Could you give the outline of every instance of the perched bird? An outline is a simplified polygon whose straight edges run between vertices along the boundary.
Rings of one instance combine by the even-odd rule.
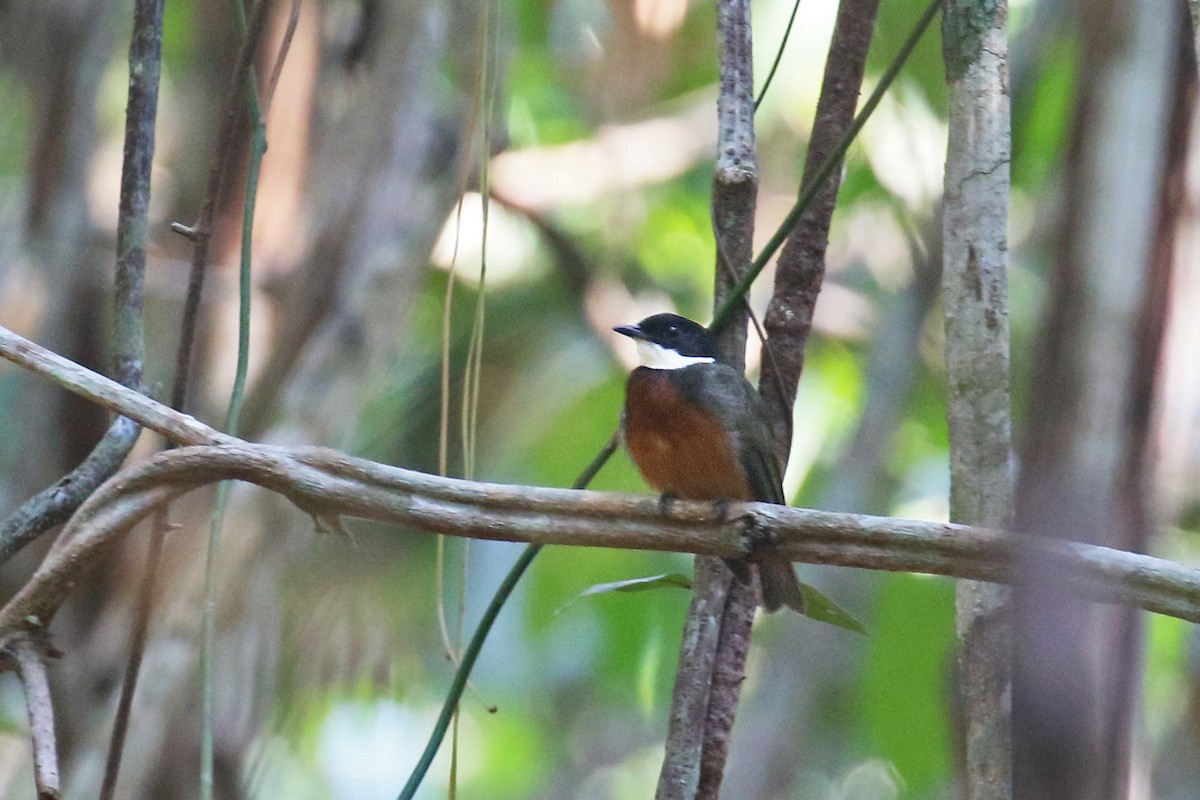
[[[717,340],[705,327],[675,314],[657,314],[634,325],[619,326],[613,330],[635,340],[642,363],[628,377],[622,421],[625,444],[644,479],[667,498],[714,501],[760,501],[785,504],[780,469],[772,447],[772,434],[758,393],[740,371],[718,360]],[[790,563],[782,559],[767,559],[759,564],[762,604],[771,613],[785,605],[803,614],[804,598]],[[732,562],[735,573],[748,574],[742,562]]]

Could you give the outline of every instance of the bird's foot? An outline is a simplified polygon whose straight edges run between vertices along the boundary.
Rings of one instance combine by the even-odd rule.
[[[661,516],[668,517],[670,516],[672,504],[678,499],[675,495],[668,493],[664,493],[659,496],[658,506],[659,512]]]

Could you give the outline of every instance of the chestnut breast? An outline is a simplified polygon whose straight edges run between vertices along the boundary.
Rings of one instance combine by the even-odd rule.
[[[754,499],[734,438],[717,417],[691,401],[681,387],[682,370],[659,370],[642,367],[632,371],[627,383],[624,428],[626,444],[644,479],[658,491],[683,499],[700,500],[749,500]],[[685,370],[703,369],[712,365],[695,365]]]

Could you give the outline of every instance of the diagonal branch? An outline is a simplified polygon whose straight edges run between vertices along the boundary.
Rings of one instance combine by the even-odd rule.
[[[170,441],[183,445],[207,444],[238,441],[233,437],[229,437],[186,414],[179,412],[64,358],[0,326],[0,357],[22,366],[99,405],[160,433]]]
[[[129,54],[130,73],[119,203],[112,323],[113,375],[125,385],[136,388],[141,383],[144,354],[143,308],[147,219],[151,189],[151,169],[155,147],[155,131],[162,42],[162,0],[140,0],[135,4],[134,25]],[[0,525],[0,563],[4,563],[17,551],[45,531],[65,521],[103,481],[115,473],[136,443],[141,430],[129,420],[117,417],[85,459],[72,472],[25,502]]]
[[[792,410],[804,361],[804,353],[825,271],[825,255],[834,208],[840,186],[841,143],[852,130],[879,0],[841,0],[829,50],[824,77],[805,164],[801,194],[816,190],[811,203],[795,222],[779,256],[773,293],[764,322],[775,359],[764,358],[759,388],[776,436],[777,453],[785,464],[791,443]],[[824,177],[827,168],[831,177]]]

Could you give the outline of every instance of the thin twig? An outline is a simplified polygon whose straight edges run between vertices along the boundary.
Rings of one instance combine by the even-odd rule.
[[[114,796],[120,769],[132,706],[132,702],[139,676],[145,648],[153,602],[157,589],[157,581],[160,570],[156,568],[146,570],[140,587],[130,640],[129,651],[113,725],[99,800],[111,800]],[[161,553],[169,526],[166,509],[162,507],[155,515],[154,532],[150,535],[146,561],[147,567],[156,566],[161,562]]]
[[[27,639],[17,639],[6,648],[16,664],[24,689],[32,742],[35,786],[39,800],[57,800],[61,795],[52,703],[46,668],[37,645]]]
[[[265,118],[269,113],[276,89],[298,24],[301,6],[301,0],[292,0],[288,22],[272,69],[262,99],[262,115],[265,123]]]
[[[200,212],[197,220],[191,227],[175,223],[172,228],[193,242],[193,258],[183,312],[180,340],[176,354],[175,377],[170,406],[180,409],[184,408],[188,387],[200,306],[207,269],[213,222],[226,179],[236,152],[234,140],[243,106],[242,94],[251,70],[254,56],[265,30],[270,3],[261,0],[255,7],[242,41],[223,105],[223,114],[215,144]]]
[[[794,0],[791,12],[774,59],[758,95],[754,102],[755,111],[759,108],[771,85],[788,43],[798,11],[800,0]]]
[[[112,329],[113,374],[122,384],[134,388],[140,387],[144,357],[143,305],[147,216],[150,198],[162,37],[162,0],[140,0],[135,4],[133,28],[129,51],[130,75],[118,217]],[[129,420],[117,418],[78,468],[25,502],[0,525],[0,564],[42,533],[66,520],[100,484],[118,470],[137,440],[141,430]]]
[[[246,75],[245,97],[251,133],[249,159],[243,205],[239,274],[239,313],[237,357],[234,380],[226,413],[225,430],[231,435],[237,434],[247,378],[250,343],[253,233],[258,185],[263,158],[267,149],[266,131],[255,71],[251,66]],[[219,545],[231,486],[223,481],[218,487],[216,499],[211,512],[205,563],[201,655],[201,678],[202,688],[201,721],[200,795],[203,800],[212,800],[214,789],[215,646],[217,606],[216,588]],[[247,39],[245,2],[236,0],[235,8],[238,33]],[[290,30],[285,36],[275,64],[274,81],[282,68],[291,39]],[[266,19],[269,0],[258,0],[256,18]],[[293,3],[291,26],[293,31],[299,7]]]
[[[0,564],[5,563],[26,545],[51,528],[66,521],[91,493],[118,469],[128,455],[140,433],[140,428],[127,418],[117,418],[112,423],[101,440],[78,467],[48,487],[27,500],[0,524]]]
[[[829,156],[814,173],[810,182],[806,180],[806,187],[779,227],[754,260],[746,274],[714,316],[712,327],[718,329],[723,326],[728,315],[789,236],[801,216],[823,190],[826,182],[840,164],[845,154],[882,99],[941,7],[942,0],[932,0],[901,49],[880,78],[880,82],[865,103],[850,127]]]

